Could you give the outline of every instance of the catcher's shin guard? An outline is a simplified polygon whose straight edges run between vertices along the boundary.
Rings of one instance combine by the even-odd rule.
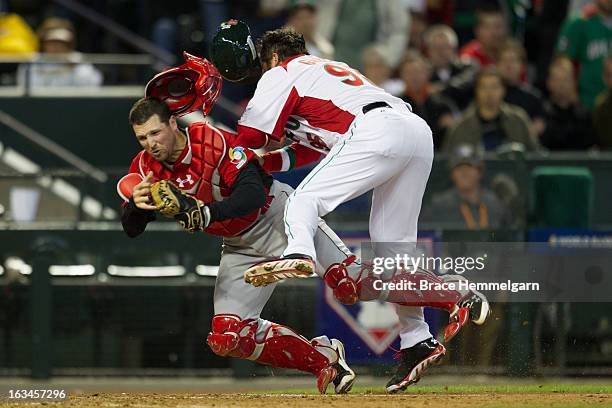
[[[347,266],[351,265],[356,260],[356,256],[352,255],[343,260],[343,262],[330,265],[325,272],[323,277],[328,287],[329,287],[333,290],[334,296],[338,301],[344,304],[349,305],[355,304],[359,299],[359,295],[357,283],[348,273]]]
[[[355,261],[355,257],[351,256],[341,263],[332,264],[326,271],[324,275],[325,282],[333,291],[335,298],[343,304],[351,305],[358,301],[381,300],[404,306],[432,307],[448,311],[450,315],[449,323],[444,330],[444,342],[450,341],[470,320],[478,325],[483,325],[490,312],[490,306],[485,296],[477,291],[465,290],[458,290],[460,281],[466,281],[465,277],[454,275],[445,275],[440,277],[429,271],[420,269],[413,273],[401,270],[396,272],[390,281],[385,283],[401,289],[385,290],[383,286],[381,277],[363,267],[356,279],[350,276],[347,268]]]
[[[456,303],[462,298],[461,293],[455,290],[412,290],[407,289],[390,291],[383,289],[381,278],[363,265],[358,277],[354,278],[350,276],[347,268],[357,259],[353,254],[340,263],[332,264],[325,272],[324,279],[328,287],[332,289],[335,297],[341,303],[350,305],[358,301],[381,300],[407,306],[422,306],[440,308],[452,312],[455,308]],[[389,282],[384,284],[391,284],[395,287],[409,287],[410,284],[419,289],[422,281],[435,285],[443,283],[442,279],[429,271],[418,271],[414,273],[403,271],[397,271]]]
[[[324,336],[309,341],[288,327],[272,323],[260,341],[256,339],[258,324],[257,320],[242,320],[236,315],[223,314],[214,316],[212,322],[212,331],[207,338],[207,343],[215,354],[252,360],[262,364],[283,368],[296,369],[310,373],[318,377],[317,383],[320,392],[324,393],[329,383],[335,379],[336,371],[333,365],[337,363],[339,358],[337,351],[333,348],[330,341]]]
[[[430,271],[420,269],[413,273],[404,271],[397,271],[392,279],[391,283],[407,286],[410,281],[417,290],[406,289],[402,290],[376,291],[376,287],[380,285],[374,282],[381,279],[370,275],[358,283],[361,300],[379,299],[405,306],[431,307],[446,310],[449,314],[449,324],[443,329],[443,342],[447,343],[458,334],[462,327],[470,321],[478,325],[483,325],[490,313],[489,303],[484,295],[474,290],[462,289],[459,281],[468,282],[464,277],[456,275],[448,275],[438,276]]]
[[[406,271],[400,270],[395,272],[392,278],[389,282],[385,282],[378,276],[372,273],[369,274],[358,282],[358,288],[361,300],[371,300],[378,299],[405,306],[412,306],[431,307],[445,310],[449,312],[454,312],[457,302],[463,297],[460,292],[443,285],[443,280],[432,272],[423,270],[419,270],[413,273]]]
[[[444,331],[444,342],[449,342],[460,330],[468,321],[472,321],[475,325],[480,325],[484,324],[491,311],[489,303],[486,297],[481,293],[475,290],[469,290],[462,294],[462,298],[455,306],[454,310],[450,312],[450,317],[449,322]],[[466,278],[459,275],[443,275],[442,278],[445,283],[454,283],[457,287],[460,281],[468,282]]]

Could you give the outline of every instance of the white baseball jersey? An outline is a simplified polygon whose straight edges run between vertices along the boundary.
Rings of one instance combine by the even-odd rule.
[[[327,60],[308,55],[301,55],[286,59],[282,64],[265,72],[259,81],[255,92],[238,124],[258,130],[279,139],[282,135],[288,119],[293,116],[312,129],[312,133],[322,138],[329,149],[348,131],[356,116],[362,112],[363,105],[379,101],[386,102],[392,107],[405,105],[403,101],[387,93],[382,89],[374,85],[358,71],[341,62]]]
[[[286,123],[285,132],[286,137],[293,141],[306,146],[323,154],[328,154],[330,149],[338,140],[342,135],[334,132],[330,132],[312,127],[305,119],[294,115],[291,115]]]
[[[285,207],[284,222],[287,245],[282,255],[304,254],[319,259],[315,233],[319,218],[331,212],[339,205],[373,189],[372,208],[369,225],[370,237],[373,242],[391,242],[410,243],[416,241],[418,217],[433,158],[433,146],[431,130],[421,118],[411,112],[404,102],[372,84],[359,72],[342,63],[305,55],[288,58],[277,67],[267,71],[258,82],[256,91],[238,125],[243,128],[245,137],[264,133],[280,140],[286,127],[291,133],[294,140],[327,155],[305,178],[288,199]],[[401,326],[401,348],[408,348],[432,336],[420,307],[398,307],[398,314]],[[385,102],[390,106],[371,110],[364,115],[362,107],[375,102]],[[392,256],[396,249],[388,247],[386,251],[375,256]]]

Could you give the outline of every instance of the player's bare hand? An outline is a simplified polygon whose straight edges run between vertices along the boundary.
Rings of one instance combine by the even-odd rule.
[[[281,138],[278,140],[274,140],[273,138],[269,137],[267,147],[270,148],[275,149],[280,148],[284,146],[286,142],[286,137],[284,133]]]
[[[134,188],[132,197],[133,197],[134,202],[138,208],[146,210],[157,210],[156,206],[152,205],[150,194],[151,181],[153,177],[153,172],[149,172],[146,176],[141,183],[137,184]]]

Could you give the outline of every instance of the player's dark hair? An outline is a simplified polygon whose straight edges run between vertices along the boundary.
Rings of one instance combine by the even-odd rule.
[[[280,61],[282,61],[292,56],[303,54],[308,54],[303,35],[298,33],[292,29],[288,28],[284,28],[266,32],[258,41],[258,48],[260,60],[264,63],[269,63],[272,57],[272,53],[277,53]]]
[[[170,118],[172,115],[166,104],[156,98],[150,97],[144,97],[135,102],[129,113],[129,121],[130,125],[141,125],[148,121],[152,116],[157,115],[162,123],[168,123]]]

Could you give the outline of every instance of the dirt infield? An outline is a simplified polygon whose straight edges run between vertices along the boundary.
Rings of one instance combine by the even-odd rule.
[[[421,408],[444,407],[450,408],[475,407],[612,407],[612,394],[548,393],[517,394],[511,393],[446,394],[442,395],[430,394],[405,394],[393,395],[371,394],[333,395],[259,394],[227,394],[161,393],[135,393],[93,393],[73,394],[68,401],[43,404],[47,406],[76,407],[180,407],[184,408],[209,407],[263,407],[267,408],[281,406],[285,408],[298,407],[322,407],[341,408],[346,407],[357,408],[382,407],[389,408],[400,407]],[[41,402],[0,404],[1,407],[44,406]]]
[[[577,408],[612,407],[612,381],[608,378],[595,379],[589,382],[559,378],[552,381],[517,380],[491,377],[463,377],[470,380],[471,384],[457,384],[458,380],[441,377],[427,379],[428,384],[413,386],[402,394],[388,395],[380,384],[380,378],[361,378],[361,385],[355,387],[350,395],[334,395],[331,386],[328,395],[318,395],[309,378],[274,378],[239,380],[212,378],[178,379],[171,380],[150,378],[130,379],[108,379],[100,378],[60,379],[37,387],[66,390],[69,400],[59,402],[25,401],[3,401],[2,397],[8,394],[0,392],[0,407],[91,407],[95,408],[116,407],[177,407],[186,408],[209,407],[289,408],[298,407],[367,408],[371,407],[448,408],[478,407],[497,408],[505,407],[526,408],[544,407],[561,408]],[[4,386],[0,378],[0,391],[15,387]],[[19,387],[28,387],[22,382]],[[299,384],[305,388],[296,388]]]

